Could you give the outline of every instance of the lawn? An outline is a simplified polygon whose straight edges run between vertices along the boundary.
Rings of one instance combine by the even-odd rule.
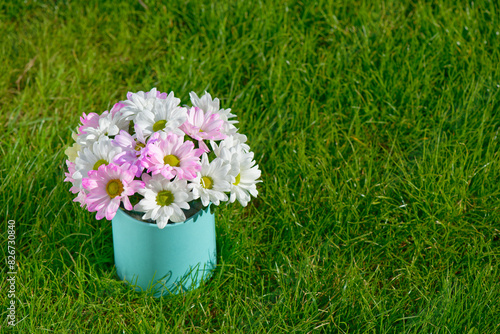
[[[9,281],[2,279],[0,332],[37,333],[179,333],[187,332],[346,333],[491,333],[500,332],[500,7],[496,1],[345,1],[168,1],[168,5],[147,1],[39,1],[0,2],[0,197],[2,277],[7,278],[8,220],[15,220],[16,264],[15,298],[8,297]],[[82,113],[107,111],[117,101],[125,99],[127,92],[153,89],[174,93],[188,103],[189,92],[209,92],[238,117],[240,131],[247,135],[262,173],[258,196],[245,209],[238,204],[220,206],[216,213],[218,265],[211,280],[190,293],[157,299],[130,289],[115,276],[111,223],[79,208],[64,181],[65,151]],[[7,326],[8,305],[15,299],[16,327]]]

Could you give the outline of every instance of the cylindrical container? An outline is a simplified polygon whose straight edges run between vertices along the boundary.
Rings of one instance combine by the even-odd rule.
[[[216,265],[215,217],[207,207],[181,223],[167,224],[163,229],[159,229],[157,225],[138,220],[130,216],[121,209],[118,210],[112,222],[115,265],[119,278],[135,285],[136,290],[151,291],[155,297],[177,293],[197,288],[201,282],[208,279]]]

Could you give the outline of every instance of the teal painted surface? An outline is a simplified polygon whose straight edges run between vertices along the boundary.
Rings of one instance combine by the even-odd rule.
[[[215,218],[208,207],[182,223],[169,224],[163,229],[159,229],[156,224],[145,223],[131,217],[123,211],[119,209],[112,221],[113,238],[115,263],[118,275],[121,279],[135,285],[137,291],[145,291],[149,289],[157,297],[162,295],[175,294],[198,287],[201,281],[209,279],[216,264]]]

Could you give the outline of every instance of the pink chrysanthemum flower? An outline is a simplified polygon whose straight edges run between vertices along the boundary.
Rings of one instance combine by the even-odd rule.
[[[233,119],[237,116],[231,113],[231,108],[224,109],[220,109],[220,102],[218,98],[212,99],[211,95],[207,91],[200,99],[195,92],[190,92],[190,96],[193,106],[200,108],[205,112],[205,115],[217,114],[224,122],[221,132],[227,135],[232,135],[236,134],[237,130],[234,124],[239,122]]]
[[[98,220],[106,217],[107,220],[111,220],[115,215],[122,201],[126,210],[132,210],[132,206],[128,197],[134,194],[144,187],[144,182],[138,180],[134,180],[134,176],[137,168],[126,164],[120,167],[112,164],[108,165],[102,165],[95,171],[89,172],[89,177],[82,180],[82,185],[88,192],[85,202],[87,204],[89,212],[97,212],[96,217]]]
[[[141,129],[135,124],[135,134],[131,135],[127,132],[123,130],[111,141],[115,146],[123,148],[123,152],[117,155],[115,159],[116,164],[121,165],[127,163],[137,167],[136,177],[140,177],[144,169],[142,165],[142,159],[144,158],[145,150],[146,143],[147,141],[143,134]]]
[[[80,203],[80,207],[85,208],[86,205],[87,193],[85,189],[81,189],[78,193],[77,197],[74,198],[73,201],[79,203]]]
[[[221,132],[224,122],[219,116],[218,114],[205,114],[203,110],[197,107],[193,107],[188,110],[187,115],[187,119],[185,123],[179,128],[192,138],[199,141],[206,140],[221,140],[226,138],[226,135]]]
[[[124,104],[120,102],[116,103],[115,104],[111,110],[112,115],[115,116],[124,106],[125,108],[125,104]]]
[[[74,174],[76,170],[75,167],[75,163],[68,160],[66,160],[66,164],[69,172],[65,173],[66,179],[65,177],[64,182],[70,182],[72,183],[76,181],[73,178],[73,174]],[[75,193],[74,191],[73,193]]]
[[[66,160],[67,167],[68,169],[68,173],[65,173],[66,179],[65,177],[64,182],[69,182],[73,185],[70,189],[70,191],[74,194],[78,193],[82,189],[81,187],[81,183],[74,179],[73,175],[75,174],[76,170],[76,165],[75,163],[68,160]]]
[[[218,114],[221,119],[229,124],[234,124],[239,122],[235,120],[228,120],[237,116],[231,113],[231,108],[225,109],[220,109],[220,102],[218,98],[212,99],[211,95],[207,91],[200,99],[195,92],[190,92],[190,98],[193,106],[197,107],[203,110],[206,115]]]
[[[83,113],[83,116],[79,118],[82,124],[78,129],[79,134],[83,134],[87,133],[85,132],[86,128],[97,128],[99,125],[99,121],[100,117],[101,116],[96,113],[88,113],[90,114]]]
[[[178,179],[190,179],[195,178],[197,171],[201,170],[200,157],[204,150],[194,148],[194,144],[190,141],[184,141],[182,136],[179,136],[174,133],[160,132],[153,134],[146,147],[145,156],[142,160],[143,166],[154,175],[161,173],[166,179],[173,179],[176,175]]]
[[[78,128],[79,134],[77,138],[77,143],[84,146],[89,146],[103,137],[108,136],[115,136],[122,130],[128,129],[129,123],[126,119],[122,117],[121,112],[115,110],[121,107],[115,105],[111,111],[112,112],[105,111],[99,116],[96,118],[92,112],[89,116],[81,118],[83,125]]]

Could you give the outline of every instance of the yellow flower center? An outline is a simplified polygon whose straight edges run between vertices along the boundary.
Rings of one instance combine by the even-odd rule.
[[[180,161],[176,156],[172,155],[168,155],[164,157],[164,164],[169,165],[173,167],[178,167],[180,163]]]
[[[166,125],[167,121],[165,120],[159,120],[161,121],[157,121],[153,126],[153,131],[156,132],[164,129]]]
[[[141,149],[145,147],[145,146],[146,145],[141,142],[137,142],[135,148],[136,151],[140,151]]]
[[[94,163],[93,170],[98,170],[98,168],[102,165],[106,165],[109,163],[106,160],[102,159],[98,160],[95,164]]]
[[[156,197],[156,203],[160,206],[167,206],[171,205],[174,201],[174,196],[171,191],[167,190],[159,191]]]
[[[203,176],[200,181],[200,184],[206,189],[212,189],[213,187],[213,179],[207,176]]]
[[[123,183],[118,179],[113,179],[108,182],[106,187],[106,191],[110,198],[113,198],[119,195],[123,192],[124,188],[123,187]]]
[[[240,182],[241,175],[240,174],[240,173],[236,176],[235,181],[233,184],[233,185],[237,186]]]

